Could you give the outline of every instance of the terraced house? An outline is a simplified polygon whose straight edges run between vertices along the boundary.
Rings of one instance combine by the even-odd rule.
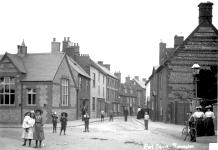
[[[121,110],[120,109],[120,102],[118,97],[119,95],[119,88],[121,77],[118,72],[114,74],[110,72],[110,65],[108,64],[104,64],[103,61],[98,61],[98,64],[101,69],[105,72],[106,76],[106,98],[105,111],[107,115],[112,112],[113,112],[114,115],[119,115]]]
[[[75,80],[69,63],[68,56],[64,53],[59,52],[59,44],[52,42],[52,48],[51,53],[27,53],[27,47],[24,42],[20,45],[18,45],[18,49],[17,54],[10,54],[6,52],[5,54],[1,56],[0,63],[0,123],[19,123],[22,121],[24,113],[28,111],[33,110],[37,107],[40,107],[43,111],[43,117],[46,122],[51,122],[51,113],[56,111],[59,116],[62,111],[67,112],[70,120],[76,119],[77,99],[77,88]]]

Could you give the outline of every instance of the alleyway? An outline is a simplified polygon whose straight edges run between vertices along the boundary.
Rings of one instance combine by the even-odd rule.
[[[60,137],[58,133],[53,134],[51,128],[46,127],[45,132],[45,138],[44,145],[42,149],[51,150],[60,150],[58,149],[66,150],[70,149],[77,150],[113,150],[128,150],[159,149],[176,149],[176,144],[178,150],[180,145],[185,149],[191,149],[204,150],[208,149],[208,143],[216,142],[216,137],[203,137],[197,139],[197,143],[193,143],[185,141],[181,138],[181,134],[182,126],[165,124],[163,123],[150,122],[148,131],[144,130],[144,127],[142,123],[143,119],[139,121],[134,118],[129,118],[128,122],[124,122],[123,118],[119,118],[113,121],[115,122],[110,122],[107,120],[104,122],[95,122],[90,125],[90,132],[83,132],[84,127],[82,126],[69,127],[66,136],[62,135]],[[22,129],[18,128],[0,128],[0,141],[1,149],[6,150],[17,150],[34,149],[34,148],[20,146],[22,145],[22,139],[20,139]],[[33,147],[35,143],[33,141],[32,146]]]

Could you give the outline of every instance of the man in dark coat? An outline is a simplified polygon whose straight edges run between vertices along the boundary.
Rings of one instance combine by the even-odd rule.
[[[125,122],[127,122],[128,112],[127,108],[125,108],[124,111],[124,118]]]
[[[84,116],[85,128],[84,132],[89,132],[89,120],[90,118],[88,112],[86,112]]]

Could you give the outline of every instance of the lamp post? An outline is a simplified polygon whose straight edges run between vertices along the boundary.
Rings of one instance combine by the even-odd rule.
[[[195,90],[194,99],[196,100],[193,101],[192,99],[192,109],[193,111],[195,107],[200,104],[198,100],[198,93],[197,95],[198,91],[197,87],[198,81],[198,76],[200,69],[200,65],[198,64],[193,64],[193,66],[191,68],[193,72],[193,76],[194,86],[194,92]]]

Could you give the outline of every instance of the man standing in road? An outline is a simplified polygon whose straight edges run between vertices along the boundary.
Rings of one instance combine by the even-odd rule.
[[[90,118],[88,112],[86,112],[84,116],[85,128],[84,132],[89,132],[89,120]]]
[[[125,108],[124,111],[124,118],[125,122],[127,122],[128,112],[127,108]]]
[[[104,110],[101,110],[101,122],[104,121]]]

